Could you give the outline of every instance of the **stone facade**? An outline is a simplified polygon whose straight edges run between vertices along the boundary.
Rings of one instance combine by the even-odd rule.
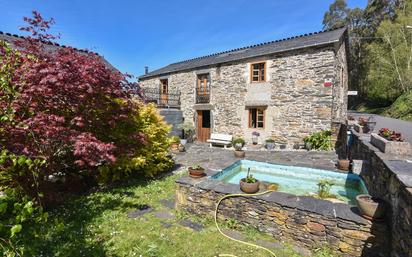
[[[341,257],[357,256],[370,257],[388,256],[387,227],[385,223],[373,223],[364,219],[353,211],[349,205],[335,203],[310,197],[296,196],[278,192],[273,192],[267,195],[254,197],[234,197],[223,200],[219,208],[219,220],[233,218],[241,224],[246,224],[256,228],[262,232],[268,233],[278,240],[290,243],[311,250],[324,246],[328,247]],[[213,217],[217,201],[226,194],[239,193],[239,185],[222,184],[212,185],[211,180],[201,182],[185,177],[177,180],[176,199],[176,207],[194,214]]]
[[[160,88],[160,78],[168,78],[169,90],[179,90],[181,94],[181,107],[185,121],[196,123],[196,109],[205,108],[196,104],[195,89],[199,72],[208,73],[210,84],[210,104],[206,108],[211,109],[212,133],[226,133],[244,137],[247,141],[251,141],[251,132],[260,131],[260,143],[263,143],[266,138],[272,138],[286,141],[290,146],[294,143],[301,143],[304,137],[320,130],[331,129],[332,122],[343,122],[346,116],[347,102],[347,69],[345,40],[335,44],[321,47],[314,47],[291,51],[227,63],[209,67],[202,67],[201,71],[197,69],[173,73],[163,77],[156,77],[141,79],[140,83],[142,87]],[[265,107],[265,126],[261,129],[248,128],[248,111],[250,107]],[[251,63],[266,62],[266,83],[250,83],[250,71]],[[324,87],[325,81],[332,81],[332,87]]]
[[[404,159],[412,160],[412,156],[402,156],[383,153],[377,148],[370,143],[370,135],[362,134],[352,131],[353,135],[353,143],[350,148],[350,153],[353,159],[363,160],[362,168],[358,171],[362,177],[371,195],[385,200],[387,207],[387,215],[386,219],[390,228],[390,233],[387,234],[387,240],[390,242],[391,252],[388,256],[397,257],[408,257],[412,256],[412,164]]]

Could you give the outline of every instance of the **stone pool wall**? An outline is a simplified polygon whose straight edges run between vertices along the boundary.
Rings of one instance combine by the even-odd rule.
[[[310,197],[300,197],[278,192],[273,192],[262,196],[229,198],[223,201],[219,208],[219,220],[234,218],[241,224],[248,224],[263,232],[271,234],[277,240],[291,243],[311,250],[324,245],[328,246],[341,256],[388,256],[388,248],[386,236],[387,230],[385,223],[374,224],[358,215],[356,209],[346,204],[335,203]],[[207,179],[192,179],[188,177],[183,177],[177,180],[176,199],[176,207],[194,214],[213,217],[217,201],[226,194],[241,193],[238,185],[229,184]]]
[[[391,252],[390,256],[397,257],[401,257],[412,256],[412,164],[405,159],[412,160],[412,156],[403,156],[383,153],[377,148],[370,143],[370,135],[360,134],[352,130],[354,137],[353,143],[350,149],[350,153],[353,159],[363,160],[363,164],[358,171],[365,182],[369,192],[372,196],[379,197],[386,201],[388,208],[386,220],[389,226],[389,232],[386,239],[390,242]]]

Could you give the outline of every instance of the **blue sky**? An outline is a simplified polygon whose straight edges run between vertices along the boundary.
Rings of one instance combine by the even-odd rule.
[[[172,1],[148,0],[144,1],[126,0],[0,0],[2,11],[0,18],[0,31],[26,35],[17,28],[23,24],[22,16],[31,16],[31,10],[39,10],[45,18],[53,17],[56,21],[53,31],[61,33],[59,43],[92,50],[99,53],[120,70],[137,76],[143,74],[145,64],[152,70],[177,61],[248,45],[321,30],[323,15],[333,0],[194,0],[176,0]],[[347,0],[349,7],[365,7],[367,0]]]

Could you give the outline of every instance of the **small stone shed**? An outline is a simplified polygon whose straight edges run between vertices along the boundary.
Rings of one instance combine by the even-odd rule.
[[[185,122],[192,122],[196,130],[198,141],[206,141],[212,133],[223,133],[243,137],[250,143],[253,131],[260,132],[259,143],[269,138],[284,142],[291,146],[296,143],[302,143],[304,137],[314,132],[333,128],[334,124],[345,123],[347,108],[348,70],[347,57],[348,35],[346,27],[333,30],[322,31],[230,50],[171,64],[140,76],[139,81],[143,90],[158,90],[160,102],[167,102],[170,92],[179,92],[180,100],[179,107],[182,111]]]

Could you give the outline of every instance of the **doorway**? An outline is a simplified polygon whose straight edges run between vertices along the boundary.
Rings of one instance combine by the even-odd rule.
[[[165,106],[169,105],[168,104],[168,80],[166,79],[160,80],[161,83],[160,88],[160,105]]]
[[[211,114],[210,110],[198,110],[197,113],[197,140],[201,142],[206,142],[209,138],[210,140],[211,124]]]

